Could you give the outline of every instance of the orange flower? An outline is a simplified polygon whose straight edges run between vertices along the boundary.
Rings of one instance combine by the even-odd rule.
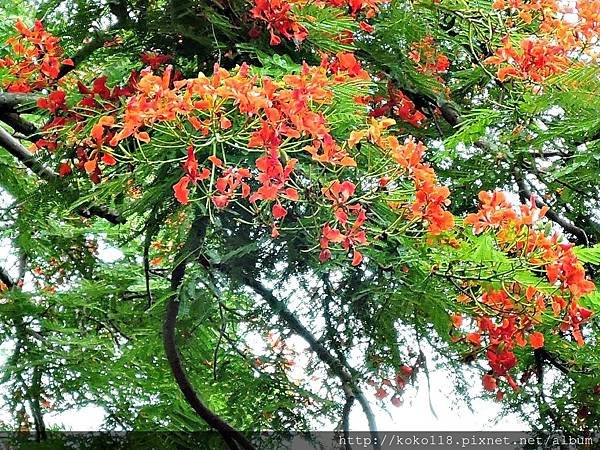
[[[544,343],[544,336],[542,333],[538,332],[533,332],[529,337],[529,338],[532,348],[537,349],[543,347]]]
[[[541,82],[546,78],[552,75],[564,72],[569,67],[569,61],[566,55],[566,51],[564,47],[553,44],[546,39],[536,38],[526,38],[520,42],[520,50],[515,50],[510,42],[510,38],[507,34],[502,40],[503,46],[495,52],[495,55],[486,59],[484,63],[491,64],[499,66],[497,74],[499,81],[505,81],[508,77],[530,80],[537,83]]]

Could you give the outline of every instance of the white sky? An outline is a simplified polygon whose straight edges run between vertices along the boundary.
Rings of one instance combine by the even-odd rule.
[[[492,400],[473,400],[473,412],[463,405],[455,406],[451,405],[452,391],[452,378],[445,370],[431,371],[432,403],[438,418],[434,417],[430,410],[425,376],[419,376],[417,389],[411,388],[407,390],[404,403],[399,408],[390,405],[387,412],[380,407],[381,402],[375,399],[371,393],[366,394],[375,413],[379,430],[390,431],[520,431],[529,429],[527,425],[515,415],[510,415],[501,419],[498,423],[493,423],[500,415],[501,405]],[[101,428],[105,413],[100,407],[88,406],[87,407],[58,414],[46,414],[44,418],[48,426],[56,426],[73,431],[95,431]],[[367,421],[359,405],[355,404],[350,417],[351,430],[363,431],[368,429]],[[475,384],[472,390],[475,396],[481,393],[479,378],[474,378]],[[1,411],[0,420],[6,420],[10,418],[8,411]],[[4,363],[6,355],[0,355],[0,363]],[[5,393],[0,390],[0,395]]]

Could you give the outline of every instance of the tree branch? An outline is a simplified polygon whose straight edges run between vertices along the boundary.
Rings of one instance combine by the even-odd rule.
[[[97,217],[102,218],[113,224],[122,224],[126,223],[126,219],[123,217],[116,211],[106,206],[100,206],[92,205],[87,207],[84,206],[78,209],[78,213],[83,217],[90,218],[94,216]]]
[[[34,418],[34,422],[36,430],[36,439],[38,442],[47,439],[46,427],[41,409],[40,401],[41,391],[41,382],[42,372],[38,364],[33,369],[32,381],[30,391],[30,405]]]
[[[252,289],[266,301],[274,312],[285,322],[287,326],[306,341],[313,352],[317,355],[320,360],[328,366],[330,372],[341,380],[344,390],[350,389],[354,397],[358,400],[369,423],[369,427],[373,442],[373,448],[377,450],[381,449],[375,417],[362,391],[356,384],[351,373],[352,370],[329,352],[325,347],[299,320],[286,306],[282,301],[278,300],[272,292],[261,283],[245,273],[242,273],[243,283]]]
[[[171,289],[173,293],[167,303],[166,314],[163,329],[163,341],[167,359],[171,368],[174,377],[187,402],[205,422],[220,433],[230,449],[235,450],[239,449],[238,444],[245,450],[254,450],[253,446],[245,436],[209,409],[199,398],[185,372],[176,341],[176,325],[180,304],[178,292],[184,278],[187,266],[193,256],[197,254],[204,240],[208,224],[208,218],[198,214],[191,227],[186,243],[176,259],[177,263],[172,272],[171,281]]]
[[[273,293],[261,283],[244,273],[243,275],[243,282],[266,301],[274,312],[279,315],[288,326],[308,343],[310,347],[325,364],[330,368],[331,372],[337,376],[344,382],[353,382],[353,377],[340,361],[331,354],[299,320],[287,307],[284,303],[277,299]]]
[[[6,285],[9,289],[13,289],[16,285],[16,284],[10,275],[4,268],[0,267],[0,281]]]
[[[542,362],[546,361],[556,368],[565,375],[570,375],[571,370],[564,364],[554,355],[545,349],[541,348],[536,350],[537,352],[539,349],[539,354],[541,358]]]
[[[4,148],[24,165],[41,178],[49,182],[59,180],[59,175],[55,172],[41,163],[16,139],[7,132],[4,128],[0,127],[0,147]],[[121,224],[125,223],[125,219],[109,207],[92,205],[88,206],[83,205],[77,210],[80,215],[87,218],[94,216],[102,218],[114,224]]]
[[[350,428],[349,417],[355,398],[354,394],[352,393],[351,389],[344,389],[345,393],[346,399],[342,412],[342,427],[344,440],[344,444],[345,450],[351,450],[350,437]]]
[[[10,126],[14,130],[23,134],[27,140],[36,140],[39,130],[36,125],[21,117],[20,113],[12,112],[8,112],[4,113],[0,116],[0,120]]]
[[[4,147],[4,148],[27,167],[43,179],[47,181],[52,181],[58,179],[58,174],[42,164],[16,139],[9,134],[4,128],[0,127],[0,146]]]
[[[42,97],[40,94],[20,93],[0,92],[0,111],[6,111],[13,112],[17,111],[19,107],[27,105],[31,105],[35,106],[38,99]]]
[[[564,229],[568,233],[575,237],[575,244],[580,245],[589,246],[589,241],[587,235],[584,230],[562,217],[555,211],[551,208],[549,208],[546,214],[546,217]],[[549,207],[545,202],[535,196],[527,186],[527,183],[520,169],[516,168],[513,171],[514,177],[519,190],[519,196],[523,204],[533,198],[537,206],[544,206]]]

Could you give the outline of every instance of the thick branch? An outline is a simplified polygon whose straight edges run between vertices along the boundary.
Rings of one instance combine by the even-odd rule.
[[[85,207],[85,206],[78,209],[78,213],[83,217],[89,218],[94,216],[97,217],[102,218],[113,224],[123,224],[127,221],[117,212],[111,208],[104,206],[100,206],[90,205],[92,206]]]
[[[21,133],[29,140],[33,140],[37,138],[39,131],[36,125],[21,117],[19,113],[12,112],[8,112],[0,115],[0,120],[8,125],[12,128],[17,132]]]
[[[345,445],[345,450],[351,450],[350,437],[350,428],[349,417],[355,398],[354,394],[349,390],[345,390],[346,400],[342,412],[342,426],[343,434]]]
[[[41,163],[16,139],[7,132],[4,128],[0,127],[0,147],[3,147],[17,159],[41,178],[47,181],[54,181],[60,178],[58,174]],[[92,205],[90,206],[83,206],[78,209],[78,213],[82,216],[88,218],[94,216],[102,218],[114,224],[120,224],[125,223],[125,219],[115,211],[105,206],[98,206]]]
[[[379,450],[382,448],[379,444],[380,440],[379,441],[376,420],[375,416],[369,404],[361,390],[355,393],[355,394],[358,401],[361,406],[366,417],[369,425],[369,429],[374,442],[373,447],[375,450]]]
[[[58,178],[58,174],[45,166],[38,161],[20,142],[9,134],[4,128],[0,127],[0,146],[4,148],[27,167],[43,179],[50,181],[54,180]]]
[[[39,94],[19,93],[0,92],[0,111],[8,111],[13,112],[20,108],[18,107],[29,105],[35,105],[37,101],[41,97]]]
[[[32,410],[36,432],[36,439],[38,442],[47,439],[46,427],[41,409],[40,399],[41,395],[41,382],[42,372],[39,366],[37,364],[33,369],[32,382],[30,390],[30,406]]]
[[[176,341],[176,325],[180,304],[178,292],[185,275],[187,266],[193,255],[197,254],[203,242],[208,223],[208,217],[198,215],[192,225],[186,244],[176,259],[178,263],[173,269],[171,279],[171,289],[173,293],[168,301],[163,330],[163,339],[166,356],[176,381],[187,402],[205,422],[220,433],[231,450],[238,449],[238,445],[247,450],[254,450],[253,445],[238,431],[208,408],[199,398],[185,372]]]
[[[539,354],[542,360],[542,361],[546,361],[556,368],[565,375],[570,375],[570,369],[564,364],[554,355],[545,349],[543,347],[535,351],[539,350]]]
[[[4,268],[0,267],[0,281],[3,283],[10,289],[14,288],[16,284],[13,280],[12,278]]]

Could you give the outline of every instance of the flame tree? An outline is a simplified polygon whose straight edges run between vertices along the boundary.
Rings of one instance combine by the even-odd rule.
[[[429,377],[428,362],[439,361],[454,378],[457,395],[467,402],[475,395],[494,398],[508,411],[518,411],[535,429],[590,430],[599,424],[600,388],[596,315],[600,302],[592,278],[600,261],[598,71],[598,0],[559,1],[365,0],[272,1],[32,0],[2,5],[1,37],[7,42],[0,54],[0,164],[2,263],[0,290],[0,333],[10,343],[2,381],[14,420],[7,426],[46,435],[44,415],[94,403],[106,410],[106,426],[127,429],[215,429],[229,448],[255,448],[259,443],[242,432],[254,430],[310,430],[322,423],[338,423],[342,434],[350,430],[349,412],[356,407],[366,415],[372,434],[377,430],[372,400],[393,408],[402,405],[403,394]],[[481,380],[481,395],[467,381],[474,375]]]

